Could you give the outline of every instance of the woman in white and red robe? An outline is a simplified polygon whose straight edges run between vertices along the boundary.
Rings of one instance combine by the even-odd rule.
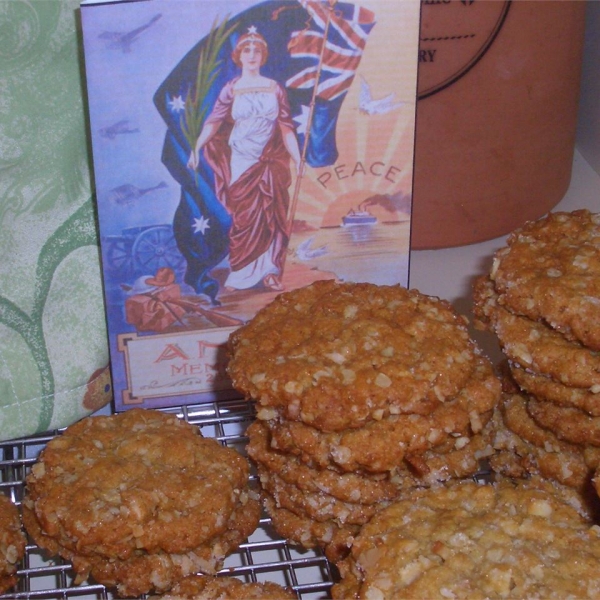
[[[288,223],[289,189],[291,183],[290,158],[295,162],[296,170],[300,171],[301,157],[285,91],[279,83],[260,74],[260,67],[266,62],[268,51],[264,38],[252,28],[240,38],[233,53],[233,59],[242,69],[242,74],[225,85],[204,125],[188,163],[189,168],[197,168],[200,150],[215,173],[215,185],[217,196],[232,216],[229,251],[230,272],[225,283],[226,289],[248,289],[259,284],[277,291],[282,291],[281,277],[284,257],[289,239]]]

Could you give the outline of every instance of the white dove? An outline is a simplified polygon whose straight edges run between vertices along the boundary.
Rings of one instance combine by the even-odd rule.
[[[300,260],[305,261],[320,257],[327,254],[328,250],[326,245],[315,248],[311,248],[312,243],[314,240],[314,236],[312,236],[304,241],[300,243],[296,249],[295,254]]]
[[[395,96],[393,92],[382,98],[373,100],[369,84],[362,75],[361,77],[361,87],[359,99],[359,108],[360,112],[370,115],[387,113],[405,104],[405,102],[394,102]]]

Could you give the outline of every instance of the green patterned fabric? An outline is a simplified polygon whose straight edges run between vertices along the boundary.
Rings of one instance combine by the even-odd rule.
[[[68,425],[106,404],[111,397],[108,370],[108,350],[103,303],[97,231],[91,187],[89,144],[87,140],[82,55],[79,27],[78,2],[67,0],[0,0],[0,258],[0,439],[5,440]]]

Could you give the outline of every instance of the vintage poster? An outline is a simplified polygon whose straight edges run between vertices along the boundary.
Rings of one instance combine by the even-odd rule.
[[[227,336],[280,293],[324,279],[408,285],[420,2],[416,0],[362,0],[355,2],[328,0],[141,0],[81,5],[85,65],[115,403],[116,410],[197,403],[236,395],[226,375]]]

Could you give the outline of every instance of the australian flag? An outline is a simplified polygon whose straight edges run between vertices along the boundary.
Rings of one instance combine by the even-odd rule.
[[[307,164],[313,167],[324,167],[332,164],[337,160],[336,131],[339,111],[356,72],[369,34],[375,23],[373,13],[350,3],[313,0],[268,0],[252,7],[227,20],[223,25],[229,36],[220,49],[214,72],[210,74],[210,86],[204,90],[198,109],[205,116],[209,114],[223,86],[240,73],[230,56],[239,37],[253,27],[264,37],[268,45],[269,59],[260,72],[285,86],[301,151]],[[200,56],[206,54],[209,41],[206,35],[177,65],[155,93],[154,103],[168,127],[161,159],[181,188],[180,202],[174,216],[173,224],[175,239],[187,262],[185,281],[199,294],[207,294],[215,304],[219,286],[209,272],[228,256],[228,231],[231,225],[231,218],[216,196],[213,172],[201,155],[199,169],[194,173],[186,166],[193,144],[186,135],[184,119],[186,101],[195,90]]]

